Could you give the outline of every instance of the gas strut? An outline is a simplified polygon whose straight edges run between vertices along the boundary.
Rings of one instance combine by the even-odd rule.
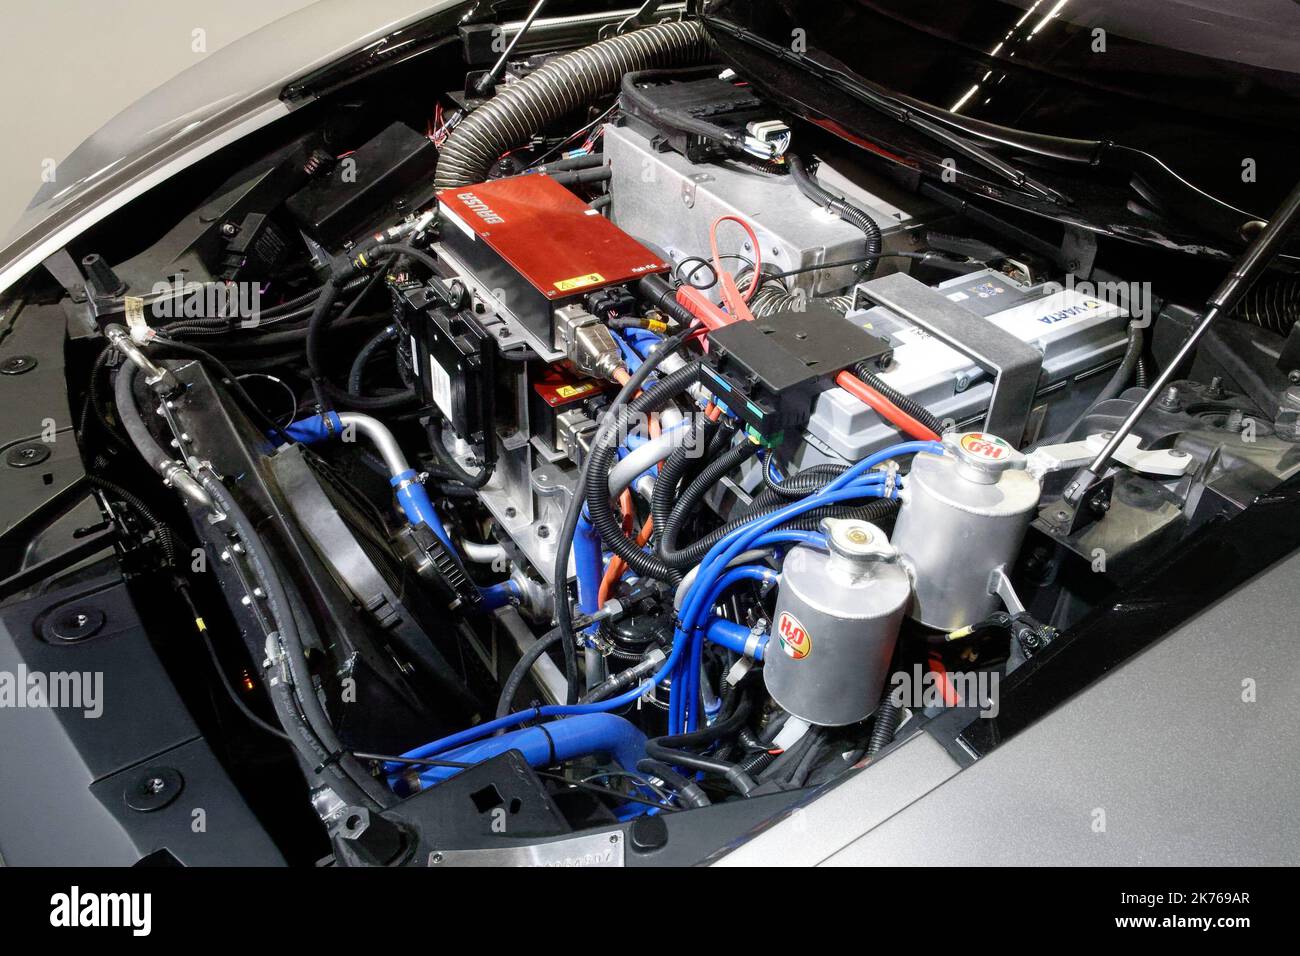
[[[546,4],[548,0],[538,0],[527,16],[518,31],[492,67],[479,78],[475,85],[475,93],[482,97],[488,97],[492,95],[499,79],[515,49],[528,31]]]
[[[1066,487],[1056,521],[1057,526],[1069,534],[1080,525],[1079,515],[1086,503],[1090,505],[1104,484],[1101,476],[1113,454],[1177,371],[1195,350],[1200,339],[1219,316],[1230,313],[1275,257],[1300,217],[1300,184],[1297,184],[1239,259],[1232,270],[1207,301],[1207,306],[1199,322],[1171,360],[1119,426],[1114,431],[1089,465],[1077,472]]]

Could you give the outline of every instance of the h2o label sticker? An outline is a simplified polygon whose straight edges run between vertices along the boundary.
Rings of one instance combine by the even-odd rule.
[[[998,437],[977,432],[964,434],[960,440],[961,448],[970,455],[984,459],[991,462],[1001,461],[1011,457],[1012,449],[1008,443]]]
[[[799,621],[790,612],[782,612],[777,623],[777,632],[782,648],[786,655],[797,661],[806,658],[811,652],[811,638],[809,634]]]

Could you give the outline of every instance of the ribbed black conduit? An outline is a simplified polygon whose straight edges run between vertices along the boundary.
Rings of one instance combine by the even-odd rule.
[[[944,431],[943,422],[923,405],[888,385],[876,372],[875,368],[868,362],[859,362],[854,368],[854,373],[864,382],[896,406],[938,435],[942,435]]]
[[[800,157],[789,152],[785,158],[791,174],[799,190],[809,199],[845,221],[859,228],[864,234],[867,255],[870,259],[865,263],[864,275],[868,277],[874,273],[882,247],[882,236],[879,227],[867,213],[841,197],[836,196],[823,188],[812,174],[808,172]]]
[[[457,125],[443,145],[435,175],[435,189],[451,188],[485,181],[499,155],[524,143],[552,123],[617,91],[624,74],[649,69],[688,66],[704,62],[710,49],[704,27],[693,21],[660,24],[618,36],[555,58],[519,82],[502,86],[496,96],[473,112]]]

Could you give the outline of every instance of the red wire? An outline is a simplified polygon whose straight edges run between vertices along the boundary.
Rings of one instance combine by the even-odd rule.
[[[723,298],[732,314],[739,318],[749,319],[753,317],[741,303],[748,304],[759,286],[762,262],[761,250],[756,233],[749,223],[740,217],[732,215],[724,215],[715,219],[710,225],[710,243],[713,265],[722,287]],[[754,253],[753,270],[749,284],[742,296],[739,292],[732,274],[721,266],[721,255],[717,238],[717,230],[720,224],[728,221],[735,222],[743,228],[749,237]]]
[[[737,321],[754,319],[747,304],[760,283],[761,253],[756,233],[748,223],[738,216],[724,215],[714,220],[710,227],[710,244],[714,268],[722,288],[722,296],[728,312],[719,308],[702,292],[692,286],[684,285],[678,288],[676,295],[678,301],[700,320],[702,329],[713,330]],[[904,433],[916,439],[938,441],[940,436],[848,371],[843,371],[835,378],[838,385],[863,402]],[[745,293],[741,294],[731,273],[722,267],[717,237],[718,226],[725,221],[735,222],[747,232],[755,253],[753,273]]]
[[[935,674],[940,687],[945,706],[954,707],[960,704],[961,700],[954,687],[938,652],[931,652],[928,658],[928,666],[930,671]]]
[[[836,378],[836,383],[842,388],[877,412],[880,416],[911,437],[920,440],[939,441],[940,437],[935,432],[895,405],[874,389],[848,371],[841,371]]]

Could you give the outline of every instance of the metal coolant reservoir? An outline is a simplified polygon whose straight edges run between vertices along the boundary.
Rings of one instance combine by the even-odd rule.
[[[1037,479],[1023,470],[1024,457],[1003,439],[977,432],[944,436],[947,454],[917,453],[901,493],[902,503],[892,540],[912,575],[915,597],[908,616],[933,629],[952,630],[981,621],[1000,606],[998,598],[989,592],[990,573],[997,567],[1013,563],[1038,504],[1041,489]]]
[[[911,582],[883,531],[861,520],[829,519],[823,522],[830,548],[829,553],[801,545],[788,552],[781,572],[772,634],[764,658],[764,681],[773,699],[790,714],[817,725],[838,726],[862,721],[876,710],[881,697],[898,634],[910,595]]]

